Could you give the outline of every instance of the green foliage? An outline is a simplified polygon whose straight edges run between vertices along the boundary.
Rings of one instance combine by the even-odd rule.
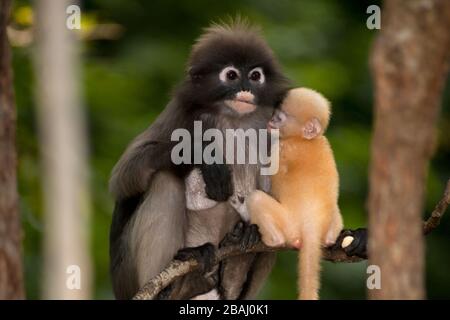
[[[186,61],[190,46],[205,26],[238,13],[261,26],[271,46],[280,59],[285,71],[296,85],[312,87],[322,92],[333,102],[333,116],[328,136],[334,149],[341,177],[340,204],[347,227],[360,227],[366,224],[365,204],[372,124],[372,89],[368,63],[369,51],[375,32],[366,28],[366,7],[374,1],[305,1],[289,0],[199,1],[92,0],[83,2],[83,27],[92,28],[105,23],[119,24],[124,32],[115,39],[105,40],[83,41],[83,83],[84,99],[89,128],[92,204],[92,254],[95,265],[95,298],[112,298],[108,267],[108,235],[113,205],[107,186],[110,171],[129,141],[151,123],[169,100],[170,91],[183,76]],[[27,294],[29,298],[40,298],[42,252],[41,247],[43,212],[42,204],[38,133],[36,129],[32,58],[32,46],[14,48],[14,66],[18,116],[19,186],[24,238]],[[429,297],[444,298],[449,296],[450,275],[447,271],[450,261],[449,247],[450,241],[446,233],[450,224],[448,217],[439,229],[427,238],[427,276]],[[342,298],[361,299],[365,297],[365,263],[351,264],[324,264],[322,296],[327,299]],[[446,179],[450,176],[450,137],[449,100],[450,90],[447,86],[442,119],[439,124],[439,146],[430,168],[426,206],[426,212],[430,212],[441,195]],[[277,299],[296,298],[296,254],[290,252],[280,254],[276,267],[260,297]],[[30,1],[20,0],[15,5],[15,23],[22,28],[27,28]]]

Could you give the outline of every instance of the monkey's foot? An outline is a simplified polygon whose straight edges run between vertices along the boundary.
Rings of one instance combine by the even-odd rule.
[[[234,245],[239,245],[242,251],[249,249],[255,245],[261,240],[261,236],[259,232],[258,226],[254,224],[248,224],[240,220],[236,225],[232,231],[226,234],[226,235],[219,245],[219,247],[229,246]]]
[[[215,248],[213,244],[209,243],[206,243],[197,247],[180,249],[177,253],[173,259],[181,261],[186,261],[193,258],[199,262],[199,272],[204,273],[210,272],[214,265],[215,252]]]
[[[155,300],[166,300],[170,299],[171,293],[172,295],[173,288],[173,284],[170,284],[159,293],[155,298]]]
[[[355,230],[342,230],[334,246],[338,246],[343,249],[348,256],[357,256],[362,258],[367,259],[367,238],[368,234],[366,228],[359,228]]]

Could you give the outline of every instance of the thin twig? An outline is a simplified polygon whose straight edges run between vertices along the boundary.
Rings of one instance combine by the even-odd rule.
[[[439,201],[432,213],[430,217],[424,222],[424,234],[426,235],[428,234],[438,226],[443,215],[450,203],[450,180],[448,180],[447,183],[443,198]]]
[[[133,298],[135,300],[147,300],[154,299],[161,291],[172,283],[177,279],[189,273],[197,270],[200,266],[196,259],[190,259],[186,261],[174,260],[159,274],[142,287],[139,291]],[[216,265],[223,260],[231,257],[249,253],[266,252],[275,252],[280,251],[293,250],[293,248],[279,247],[269,247],[260,242],[246,250],[242,250],[239,245],[229,246],[224,247],[217,250],[213,264]],[[444,194],[441,200],[439,201],[431,215],[424,223],[424,234],[427,235],[438,226],[443,215],[450,203],[450,180],[448,180]],[[356,256],[348,256],[339,246],[334,246],[327,248],[323,248],[322,257],[326,261],[351,263],[366,260]]]

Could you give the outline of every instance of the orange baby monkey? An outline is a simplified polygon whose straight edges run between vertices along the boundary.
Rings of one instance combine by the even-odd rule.
[[[292,246],[299,249],[299,299],[319,299],[321,247],[333,245],[343,226],[343,221],[338,206],[338,190],[339,180],[333,153],[327,138],[323,135],[328,125],[330,116],[330,104],[319,92],[304,88],[297,88],[289,91],[281,106],[281,110],[277,111],[268,125],[269,130],[279,129],[279,138],[280,148],[278,173],[272,176],[272,196],[258,190],[253,192],[247,200],[247,206],[250,216],[251,222],[258,225],[264,243],[269,246]]]

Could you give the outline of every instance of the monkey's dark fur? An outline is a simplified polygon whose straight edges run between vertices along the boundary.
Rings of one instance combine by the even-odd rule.
[[[190,254],[192,250],[182,248],[203,246],[195,252],[205,257],[205,262],[211,254],[211,246],[226,245],[232,240],[248,244],[258,240],[255,227],[240,223],[240,216],[225,200],[237,190],[246,194],[264,185],[257,165],[201,165],[200,168],[206,185],[206,193],[211,199],[222,202],[213,208],[199,211],[186,210],[184,177],[193,167],[188,165],[174,166],[169,156],[173,144],[170,140],[173,129],[185,128],[192,132],[194,120],[202,120],[204,130],[211,127],[223,130],[229,128],[264,129],[275,107],[282,99],[288,88],[288,83],[270,49],[258,32],[243,23],[236,23],[229,26],[213,26],[202,35],[194,46],[188,64],[188,71],[184,80],[176,90],[171,101],[152,125],[132,142],[114,168],[109,186],[116,200],[110,237],[111,271],[115,296],[119,299],[130,299],[141,286],[162,270],[173,258],[177,252],[182,257]],[[275,256],[271,253],[247,255],[227,260],[218,267],[212,268],[205,266],[206,275],[199,273],[186,276],[163,293],[159,298],[181,299],[191,298],[215,288],[216,298],[231,299],[254,298],[271,269]],[[238,91],[250,91],[255,97],[256,111],[240,114],[227,106],[224,101],[235,97]],[[230,65],[238,69],[242,77],[238,80],[225,84],[219,81],[219,72]],[[247,73],[259,66],[265,74],[265,83],[261,85],[253,83]]]

